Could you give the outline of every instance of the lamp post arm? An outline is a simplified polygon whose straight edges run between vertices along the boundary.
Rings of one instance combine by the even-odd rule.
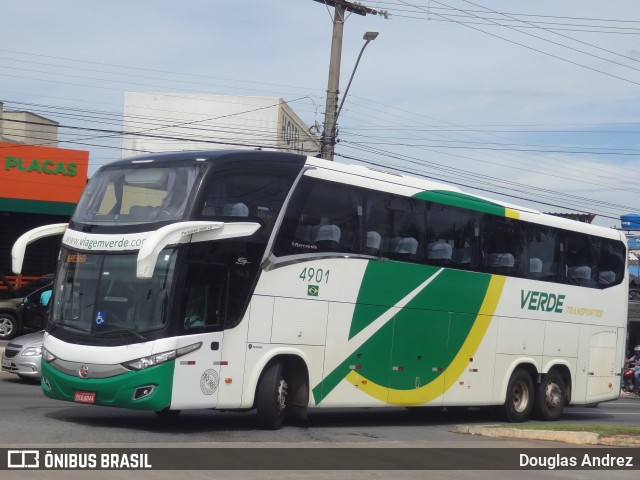
[[[362,47],[358,57],[346,88],[341,101],[334,120],[333,127],[335,131],[336,125],[341,111],[349,90],[351,84],[357,69],[359,63],[364,51],[366,47],[370,42],[372,40],[367,40]]]

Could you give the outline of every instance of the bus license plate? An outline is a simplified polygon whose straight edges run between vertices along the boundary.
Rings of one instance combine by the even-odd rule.
[[[95,402],[96,392],[76,391],[75,393],[74,400],[75,402],[82,403],[94,404]]]

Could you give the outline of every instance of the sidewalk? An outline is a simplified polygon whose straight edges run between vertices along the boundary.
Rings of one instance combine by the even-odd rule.
[[[456,425],[451,432],[474,435],[480,435],[498,438],[505,438],[539,440],[556,441],[573,444],[584,445],[616,446],[625,447],[640,447],[640,437],[623,435],[605,435],[588,432],[582,432],[539,430],[521,429],[509,427],[505,428],[494,425],[477,426],[467,425]]]

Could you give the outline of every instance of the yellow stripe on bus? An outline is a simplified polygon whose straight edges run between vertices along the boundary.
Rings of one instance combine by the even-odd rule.
[[[505,208],[505,215],[507,218],[518,219],[520,218],[519,212],[516,210],[508,208]]]

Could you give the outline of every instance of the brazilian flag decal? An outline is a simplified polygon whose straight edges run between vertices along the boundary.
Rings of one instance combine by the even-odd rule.
[[[370,262],[367,266],[359,292],[351,323],[345,359],[313,389],[314,400],[318,404],[344,379],[358,386],[360,390],[384,402],[399,405],[416,405],[426,403],[443,394],[463,372],[474,355],[488,327],[504,285],[505,277],[473,272],[399,262]]]
[[[307,288],[307,295],[317,297],[319,293],[319,286],[315,285],[309,285]]]

